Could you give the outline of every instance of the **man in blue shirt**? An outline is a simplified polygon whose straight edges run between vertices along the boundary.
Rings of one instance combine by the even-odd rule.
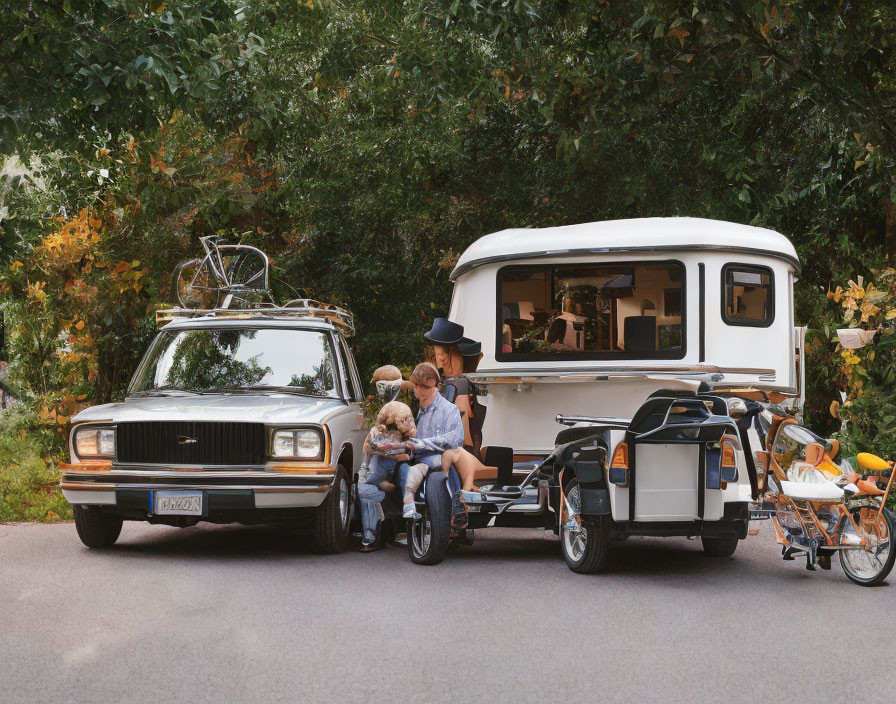
[[[439,392],[440,375],[433,364],[422,363],[417,365],[410,378],[414,386],[414,394],[419,403],[419,410],[416,421],[417,435],[408,443],[414,447],[413,467],[410,472],[416,476],[411,480],[407,480],[409,492],[414,490],[424,476],[420,471],[423,464],[427,468],[441,468],[442,453],[447,450],[462,447],[464,439],[464,431],[460,411],[455,405],[444,398]],[[461,499],[460,487],[456,486],[452,496],[452,526],[458,530],[466,525],[466,511]],[[411,504],[406,504],[406,517],[418,517]]]
[[[441,454],[446,450],[463,446],[464,434],[461,416],[457,407],[440,395],[438,388],[440,381],[439,373],[432,364],[422,363],[415,368],[410,380],[414,386],[414,394],[420,404],[416,422],[418,435],[410,441],[414,448],[414,456],[410,463],[402,462],[398,468],[399,490],[404,491],[411,464],[423,463],[429,468],[441,468]],[[385,492],[395,488],[387,479],[395,463],[387,461],[373,463],[372,472],[358,487],[364,530],[362,542],[362,551],[370,551],[376,548],[377,524],[381,516],[379,505],[385,497]],[[459,500],[460,492],[455,491],[452,513],[460,517],[466,516],[463,506]],[[454,524],[459,527],[457,518]]]
[[[414,386],[414,394],[420,404],[416,420],[417,434],[413,441],[415,448],[413,461],[425,463],[430,468],[441,467],[441,454],[446,450],[463,446],[464,434],[461,416],[458,408],[439,394],[438,386],[441,380],[438,372],[432,364],[422,363],[417,365],[410,378]]]

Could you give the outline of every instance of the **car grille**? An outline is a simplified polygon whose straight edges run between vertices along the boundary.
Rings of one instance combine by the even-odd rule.
[[[193,465],[260,465],[265,463],[265,425],[260,423],[179,421],[175,422],[140,422],[118,423],[116,437],[118,463],[188,464]]]

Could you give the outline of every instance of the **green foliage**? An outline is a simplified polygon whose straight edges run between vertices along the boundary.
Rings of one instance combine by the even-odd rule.
[[[851,279],[846,287],[839,286],[827,295],[840,305],[841,321],[840,326],[867,331],[878,331],[867,344],[856,349],[839,349],[838,384],[846,393],[846,399],[841,406],[837,400],[830,409],[844,421],[842,435],[844,447],[848,455],[866,451],[874,452],[888,458],[896,458],[896,321],[896,269],[888,268],[874,273],[874,280],[868,281],[862,276]]]
[[[4,39],[0,52],[0,143],[43,153],[54,146],[66,152],[86,147],[94,139],[109,135],[114,139],[127,132],[153,132],[179,108],[195,112],[211,123],[236,126],[248,118],[254,90],[248,69],[257,56],[264,54],[264,42],[253,30],[252,12],[245,4],[224,0],[172,3],[155,0],[33,0],[3,3]]]
[[[30,433],[32,423],[23,411],[6,411],[0,423],[0,521],[51,521],[71,518],[71,508],[62,495],[58,485],[59,476],[53,462],[43,456],[46,438]]]
[[[836,429],[827,409],[840,379],[832,336],[837,323],[824,291],[896,254],[896,122],[896,9],[884,4],[765,0],[694,4],[663,0],[486,3],[462,0],[272,1],[165,3],[124,0],[29,1],[3,9],[8,38],[0,53],[0,259],[0,297],[9,330],[13,380],[35,396],[40,422],[61,431],[77,405],[118,399],[152,332],[152,306],[172,299],[170,273],[177,262],[198,255],[197,237],[216,233],[263,248],[272,255],[277,297],[307,296],[343,304],[355,312],[358,334],[353,343],[363,372],[385,363],[411,364],[421,358],[421,333],[449,306],[448,272],[459,253],[478,237],[496,230],[644,216],[702,216],[769,227],[791,236],[804,266],[796,292],[798,323],[808,324],[808,418],[823,433]],[[85,225],[91,236],[77,260],[48,256],[59,237]]]

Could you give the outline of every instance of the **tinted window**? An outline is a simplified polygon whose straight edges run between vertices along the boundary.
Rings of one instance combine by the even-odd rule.
[[[763,267],[728,265],[723,269],[723,317],[726,323],[733,325],[743,325],[764,327],[770,325],[774,318],[773,297],[773,275],[770,269]]]
[[[507,267],[500,270],[498,276],[499,303],[498,314],[499,344],[495,354],[499,360],[578,359],[679,358],[684,357],[684,267],[677,261],[609,264],[564,264],[549,266]]]

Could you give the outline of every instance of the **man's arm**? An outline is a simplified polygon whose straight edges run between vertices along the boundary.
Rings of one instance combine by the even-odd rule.
[[[446,432],[438,435],[426,438],[413,438],[409,441],[412,442],[416,451],[433,452],[441,453],[448,449],[460,447],[463,445],[464,435],[464,430],[459,410],[452,404],[450,408]]]

